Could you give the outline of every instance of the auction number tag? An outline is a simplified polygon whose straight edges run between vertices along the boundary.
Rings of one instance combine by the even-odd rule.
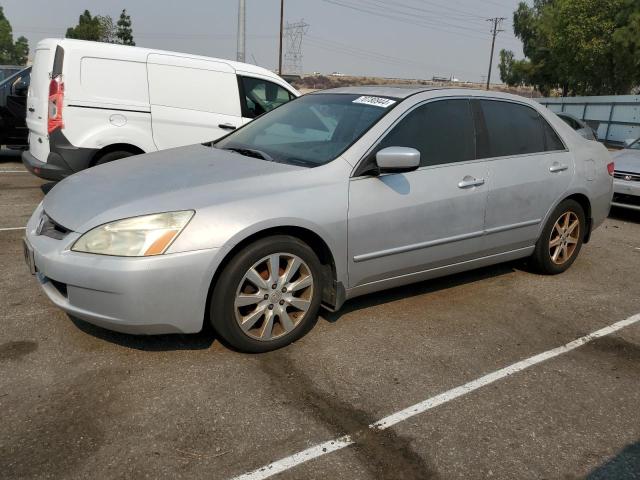
[[[381,97],[367,96],[361,96],[352,102],[355,103],[375,106],[383,108],[387,108],[395,104],[397,101]]]

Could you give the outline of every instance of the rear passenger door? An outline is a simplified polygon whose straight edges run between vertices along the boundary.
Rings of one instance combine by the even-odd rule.
[[[270,111],[295,98],[293,94],[281,86],[268,80],[249,76],[239,75],[238,80],[243,124],[247,123],[259,116]]]
[[[153,137],[158,150],[215,140],[242,125],[238,84],[234,68],[225,63],[167,55],[151,54],[148,58],[148,75]]]
[[[432,269],[478,257],[483,249],[483,231],[487,190],[485,182],[488,173],[485,163],[476,161],[473,122],[469,99],[449,99],[430,102],[417,107],[397,122],[376,147],[350,181],[348,223],[349,287],[356,287],[387,279]],[[421,152],[421,167],[414,172],[376,176],[366,173],[377,151],[387,147],[411,147]]]
[[[543,221],[547,213],[569,187],[574,170],[573,158],[548,122],[532,107],[515,102],[484,99],[472,101],[476,123],[478,156],[486,159],[489,170],[489,187],[485,225],[487,237],[487,247],[496,253],[529,247],[535,244]]]

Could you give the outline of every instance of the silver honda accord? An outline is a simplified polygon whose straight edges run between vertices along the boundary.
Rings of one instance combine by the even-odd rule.
[[[169,150],[117,161],[73,175],[54,187],[28,221],[24,246],[27,262],[50,300],[72,316],[117,331],[147,334],[199,332],[207,321],[230,346],[246,352],[262,352],[285,346],[307,333],[316,321],[320,306],[336,311],[351,297],[515,259],[528,258],[533,267],[543,274],[558,274],[570,267],[593,231],[606,218],[611,204],[614,168],[607,150],[601,144],[584,140],[546,108],[523,98],[497,93],[466,90],[386,87],[360,87],[329,90],[303,96],[261,117],[216,142]]]

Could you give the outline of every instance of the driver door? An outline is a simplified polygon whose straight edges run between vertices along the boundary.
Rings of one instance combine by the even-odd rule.
[[[395,146],[416,148],[421,154],[421,167],[414,172],[376,176],[366,175],[352,178],[350,182],[348,224],[349,288],[361,287],[394,278],[399,283],[410,283],[414,274],[479,257],[484,247],[483,233],[487,194],[488,171],[485,162],[476,160],[475,147],[475,130],[469,101],[465,98],[435,101],[418,106],[398,122],[374,150]]]

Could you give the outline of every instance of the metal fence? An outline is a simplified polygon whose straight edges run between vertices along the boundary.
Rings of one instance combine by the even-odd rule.
[[[632,95],[619,96],[568,97],[542,98],[536,100],[555,112],[566,112],[585,121],[597,132],[598,139],[604,143],[616,146],[623,146],[625,141],[640,138],[640,96]]]

